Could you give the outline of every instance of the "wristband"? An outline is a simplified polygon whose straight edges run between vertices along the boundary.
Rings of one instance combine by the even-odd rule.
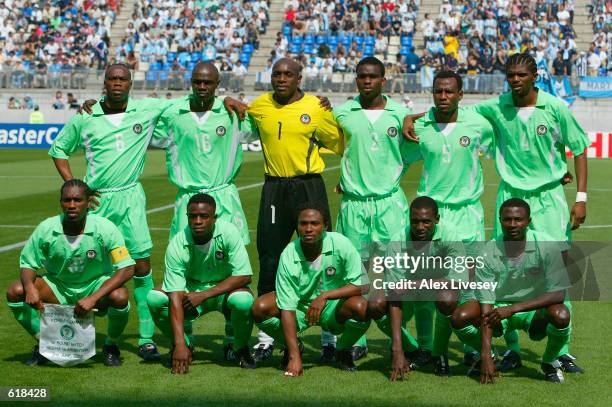
[[[585,192],[577,192],[576,197],[576,202],[587,202],[587,193]]]

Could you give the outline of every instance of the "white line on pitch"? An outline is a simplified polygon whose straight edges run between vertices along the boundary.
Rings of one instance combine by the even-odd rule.
[[[0,253],[6,252],[14,249],[23,247],[27,241],[19,242],[4,246],[0,246]],[[147,209],[147,214],[155,213],[163,211],[174,207],[174,204],[170,204],[148,210]],[[255,188],[263,185],[263,182],[255,183],[238,187],[237,190],[240,191]],[[340,165],[336,165],[338,166],[329,167],[324,170],[324,172],[334,170],[340,168]],[[0,225],[0,227],[9,227],[13,226],[18,227],[27,227],[26,225],[22,225],[18,226],[14,225]],[[29,227],[34,227],[33,225]]]

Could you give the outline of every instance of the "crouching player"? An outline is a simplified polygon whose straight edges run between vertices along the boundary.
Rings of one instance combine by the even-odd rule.
[[[128,291],[123,285],[133,276],[135,263],[128,253],[121,233],[111,221],[99,216],[86,214],[93,192],[82,180],[72,179],[62,185],[60,203],[63,214],[46,219],[35,230],[22,251],[20,258],[20,281],[15,282],[8,288],[7,297],[8,305],[17,320],[35,339],[39,340],[40,322],[38,311],[43,309],[43,303],[73,305],[75,316],[84,316],[95,308],[99,316],[108,313],[108,334],[103,346],[104,364],[108,366],[119,366],[121,362],[117,342],[127,324],[130,308]],[[39,365],[47,362],[35,346],[31,357],[25,364]],[[37,271],[44,268],[48,272],[42,277],[37,275]]]
[[[307,203],[298,207],[298,221],[297,230],[299,238],[290,243],[282,252],[276,278],[276,291],[264,295],[258,298],[253,307],[253,316],[259,328],[280,343],[285,343],[284,355],[281,366],[287,376],[293,377],[303,375],[301,355],[304,346],[297,340],[297,334],[312,325],[319,325],[325,330],[337,335],[342,334],[337,343],[335,357],[339,367],[346,371],[354,371],[355,367],[351,352],[352,345],[368,330],[369,321],[366,315],[367,309],[367,301],[362,295],[369,287],[366,274],[363,269],[359,253],[347,238],[337,233],[327,232],[329,221],[326,210],[318,204]]]
[[[255,363],[247,347],[253,325],[251,310],[253,303],[253,296],[249,287],[251,280],[252,272],[247,253],[239,231],[235,226],[228,222],[217,220],[215,200],[210,195],[199,193],[189,199],[187,207],[188,227],[176,234],[170,242],[165,255],[165,272],[161,290],[152,290],[146,298],[155,323],[162,333],[173,340],[173,349],[171,353],[172,373],[182,374],[187,373],[192,360],[194,346],[189,336],[185,334],[184,326],[186,321],[190,322],[207,313],[214,311],[220,312],[232,322],[235,338],[236,354],[239,365],[243,368],[255,368]]]
[[[468,269],[461,263],[461,267],[449,266],[467,258],[459,234],[451,224],[440,221],[437,203],[430,197],[423,196],[415,198],[410,206],[409,230],[407,240],[394,256],[401,252],[422,262],[416,268],[396,267],[385,272],[385,282],[394,284],[384,287],[387,296],[372,295],[373,299],[368,304],[369,315],[374,319],[379,328],[392,339],[391,351],[392,357],[391,381],[402,379],[410,370],[422,367],[419,363],[421,356],[418,343],[404,326],[419,308],[435,302],[438,307],[455,304],[458,293],[452,290],[451,281],[465,281],[469,280]],[[436,374],[441,367],[436,363]],[[446,337],[444,352],[448,343],[448,337]],[[382,288],[375,283],[376,288]]]
[[[457,335],[462,341],[476,349],[481,349],[481,359],[474,368],[480,370],[480,383],[493,383],[496,373],[491,352],[491,341],[493,336],[501,336],[508,330],[521,329],[527,332],[532,340],[538,341],[548,337],[541,364],[546,380],[557,383],[564,382],[561,363],[557,359],[559,351],[568,343],[571,331],[571,306],[566,297],[566,290],[570,284],[562,256],[563,246],[553,243],[548,235],[528,228],[531,220],[529,204],[518,198],[512,198],[501,204],[499,217],[503,234],[494,238],[488,248],[484,267],[475,269],[476,283],[489,285],[474,291],[476,299],[465,302],[454,311],[451,323]]]

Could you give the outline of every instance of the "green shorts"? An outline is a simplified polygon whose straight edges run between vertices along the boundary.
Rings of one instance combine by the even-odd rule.
[[[241,203],[238,191],[234,184],[229,184],[221,188],[208,191],[202,190],[202,192],[209,194],[216,200],[216,212],[218,218],[234,224],[239,230],[245,245],[250,243],[249,229]],[[191,191],[179,189],[176,196],[174,215],[171,225],[170,235],[170,239],[181,230],[188,226],[187,214],[187,206],[189,199],[200,191]]]
[[[507,331],[516,330],[522,330],[529,333],[530,327],[533,320],[537,318],[543,318],[547,312],[547,308],[541,308],[541,309],[516,313],[511,317],[501,321],[502,331],[494,331],[493,333],[495,337],[502,337]],[[536,337],[530,334],[530,339],[536,341],[542,340],[546,335],[545,330],[542,334]],[[571,321],[572,307],[570,301],[565,301],[564,304],[568,309],[570,313],[570,319]],[[495,308],[512,305],[511,303],[499,302],[494,305]]]
[[[194,320],[208,313],[216,311],[222,313],[228,320],[230,317],[230,311],[227,305],[228,294],[226,293],[210,298],[201,303],[197,308],[197,315],[185,315],[185,320]],[[200,284],[197,286],[188,286],[186,291],[187,293],[194,292],[201,292],[210,289],[218,284]]]
[[[494,233],[494,237],[502,233],[499,217],[499,210],[504,201],[512,197],[523,199],[529,204],[531,212],[531,223],[529,227],[534,230],[545,232],[555,241],[562,242],[571,241],[571,230],[569,210],[563,187],[560,183],[549,184],[535,191],[526,191],[513,188],[509,185],[502,181],[499,186],[497,194]]]
[[[336,224],[336,231],[347,237],[360,252],[362,260],[367,260],[370,256],[370,243],[403,242],[406,238],[407,221],[409,214],[409,207],[403,190],[398,189],[388,196],[379,198],[359,198],[344,194],[341,203]]]
[[[444,223],[453,225],[463,242],[476,242],[485,240],[484,211],[480,201],[476,201],[458,205],[447,205],[441,202],[437,202],[439,209],[439,214],[440,218]]]
[[[75,305],[79,300],[88,296],[99,290],[104,283],[112,277],[109,275],[100,277],[88,283],[78,287],[67,286],[56,278],[49,275],[44,275],[42,278],[49,286],[61,305]]]
[[[324,330],[330,332],[335,335],[341,334],[344,330],[344,325],[338,322],[335,317],[335,313],[338,306],[346,300],[343,299],[337,299],[333,300],[328,300],[320,316],[319,325]],[[300,304],[296,311],[296,317],[297,333],[301,333],[310,327],[305,318],[307,314],[308,306]]]
[[[146,211],[146,197],[140,182],[124,188],[120,188],[108,190],[100,189],[100,196],[98,199],[100,205],[94,210],[91,213],[105,217],[114,223],[119,229],[124,237],[128,251],[134,260],[150,257],[152,246],[152,242],[147,222]]]

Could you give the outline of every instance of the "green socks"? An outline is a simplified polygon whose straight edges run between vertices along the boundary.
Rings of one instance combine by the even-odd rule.
[[[33,337],[38,340],[40,336],[40,320],[38,310],[30,306],[24,302],[8,302],[8,305],[18,323]]]
[[[435,331],[432,352],[433,357],[440,356],[448,352],[448,347],[450,338],[452,334],[452,328],[450,322],[450,317],[444,315],[440,312],[436,310],[435,325]]]
[[[548,338],[545,351],[541,360],[545,363],[551,363],[558,358],[558,357],[567,353],[567,348],[570,341],[571,329],[571,325],[563,329],[560,329],[549,323],[547,326],[547,334]],[[560,353],[565,349],[565,353]]]
[[[147,304],[147,296],[153,288],[153,282],[152,273],[151,271],[145,276],[133,276],[134,286],[134,295],[137,306],[137,311],[139,322],[139,334],[140,336],[138,346],[149,343],[153,343],[154,323],[152,319],[151,313]]]
[[[371,321],[363,322],[352,319],[349,319],[344,322],[344,329],[341,335],[337,341],[337,350],[350,350],[355,343],[361,338],[363,338],[365,343],[365,333],[369,327]]]
[[[234,349],[236,350],[241,349],[248,345],[248,342],[251,336],[253,325],[253,319],[250,311],[254,301],[253,295],[249,292],[245,291],[237,291],[229,295],[227,299],[227,304],[231,314],[230,318],[231,322],[230,326],[233,330],[235,335],[234,342]],[[227,331],[227,324],[226,322],[226,333]]]
[[[482,349],[481,342],[480,330],[471,324],[461,329],[455,329],[454,331],[457,336],[461,341],[463,343],[474,349],[478,350]]]
[[[435,308],[435,303],[432,301],[413,301],[414,310],[415,324],[417,336],[417,341],[420,349],[432,350],[433,344],[433,332]]]
[[[404,351],[411,352],[418,349],[418,344],[416,340],[412,336],[405,327],[402,327],[402,344]],[[391,338],[390,316],[386,315],[381,318],[375,321],[380,330],[384,333]]]
[[[105,344],[109,345],[116,344],[119,338],[123,332],[128,322],[129,313],[130,309],[130,303],[128,302],[127,306],[121,309],[118,309],[113,307],[109,307],[107,312],[108,318],[107,337],[105,340]]]
[[[171,323],[169,316],[169,298],[165,293],[151,289],[147,297],[147,301],[152,317],[152,319],[163,334],[165,336],[173,340],[173,333]],[[185,333],[185,340],[188,345],[191,343],[190,337]]]
[[[261,322],[256,324],[260,330],[264,332],[268,335],[274,338],[275,343],[282,348],[285,344],[285,340],[281,323],[280,318],[273,317]]]
[[[506,341],[507,348],[519,354],[521,353],[521,349],[519,341],[519,334],[518,330],[514,329],[510,330],[507,330],[504,335],[505,343]]]

